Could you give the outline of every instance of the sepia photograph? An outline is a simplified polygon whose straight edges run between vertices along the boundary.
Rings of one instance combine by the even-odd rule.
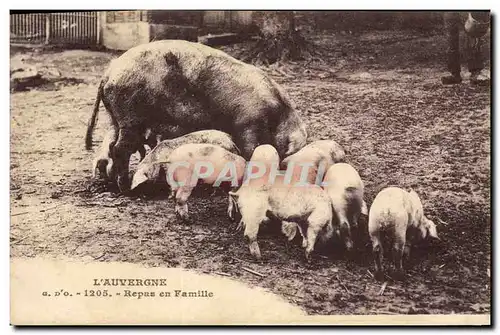
[[[10,325],[440,325],[491,326],[492,260],[491,172],[492,116],[491,90],[492,12],[485,10],[272,10],[10,10],[10,30]]]

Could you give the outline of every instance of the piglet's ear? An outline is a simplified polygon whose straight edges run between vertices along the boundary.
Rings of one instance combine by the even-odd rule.
[[[430,237],[435,239],[441,241],[440,237],[438,235],[435,223],[433,221],[426,218],[425,219],[425,224],[428,231],[428,234]]]

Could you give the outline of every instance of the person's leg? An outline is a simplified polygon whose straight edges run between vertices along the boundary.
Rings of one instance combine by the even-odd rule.
[[[456,12],[444,12],[444,26],[447,37],[448,48],[447,51],[447,62],[448,70],[451,75],[446,76],[442,77],[442,84],[456,84],[461,82],[462,80],[460,73],[461,71],[460,57],[459,38],[459,34],[461,23],[460,13]]]
[[[489,17],[482,18],[480,14],[484,14],[480,12],[474,13],[472,20],[484,19],[481,21],[475,21],[475,24],[469,23],[469,32],[466,28],[467,48],[467,63],[468,69],[471,75],[470,80],[471,84],[489,84],[489,79],[486,77],[481,75],[481,72],[484,68],[484,61],[482,51],[483,36],[487,31],[489,23]],[[489,15],[488,11],[485,15]]]
[[[482,42],[480,38],[475,38],[467,37],[468,42],[467,51],[467,61],[468,69],[470,73],[470,82],[473,84],[481,84],[485,79],[480,77],[481,72],[484,67],[484,64],[481,49],[481,42]]]

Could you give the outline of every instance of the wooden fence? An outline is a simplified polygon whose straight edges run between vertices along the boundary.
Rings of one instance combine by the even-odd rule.
[[[50,44],[94,45],[99,44],[99,21],[97,12],[69,12],[65,13],[44,13],[10,14],[10,39],[11,43],[41,44],[41,43]]]

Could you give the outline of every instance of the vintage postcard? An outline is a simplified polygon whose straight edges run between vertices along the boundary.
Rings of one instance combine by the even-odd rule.
[[[491,42],[490,11],[319,11],[129,10],[125,11],[10,11],[10,325],[433,325],[491,326]]]

